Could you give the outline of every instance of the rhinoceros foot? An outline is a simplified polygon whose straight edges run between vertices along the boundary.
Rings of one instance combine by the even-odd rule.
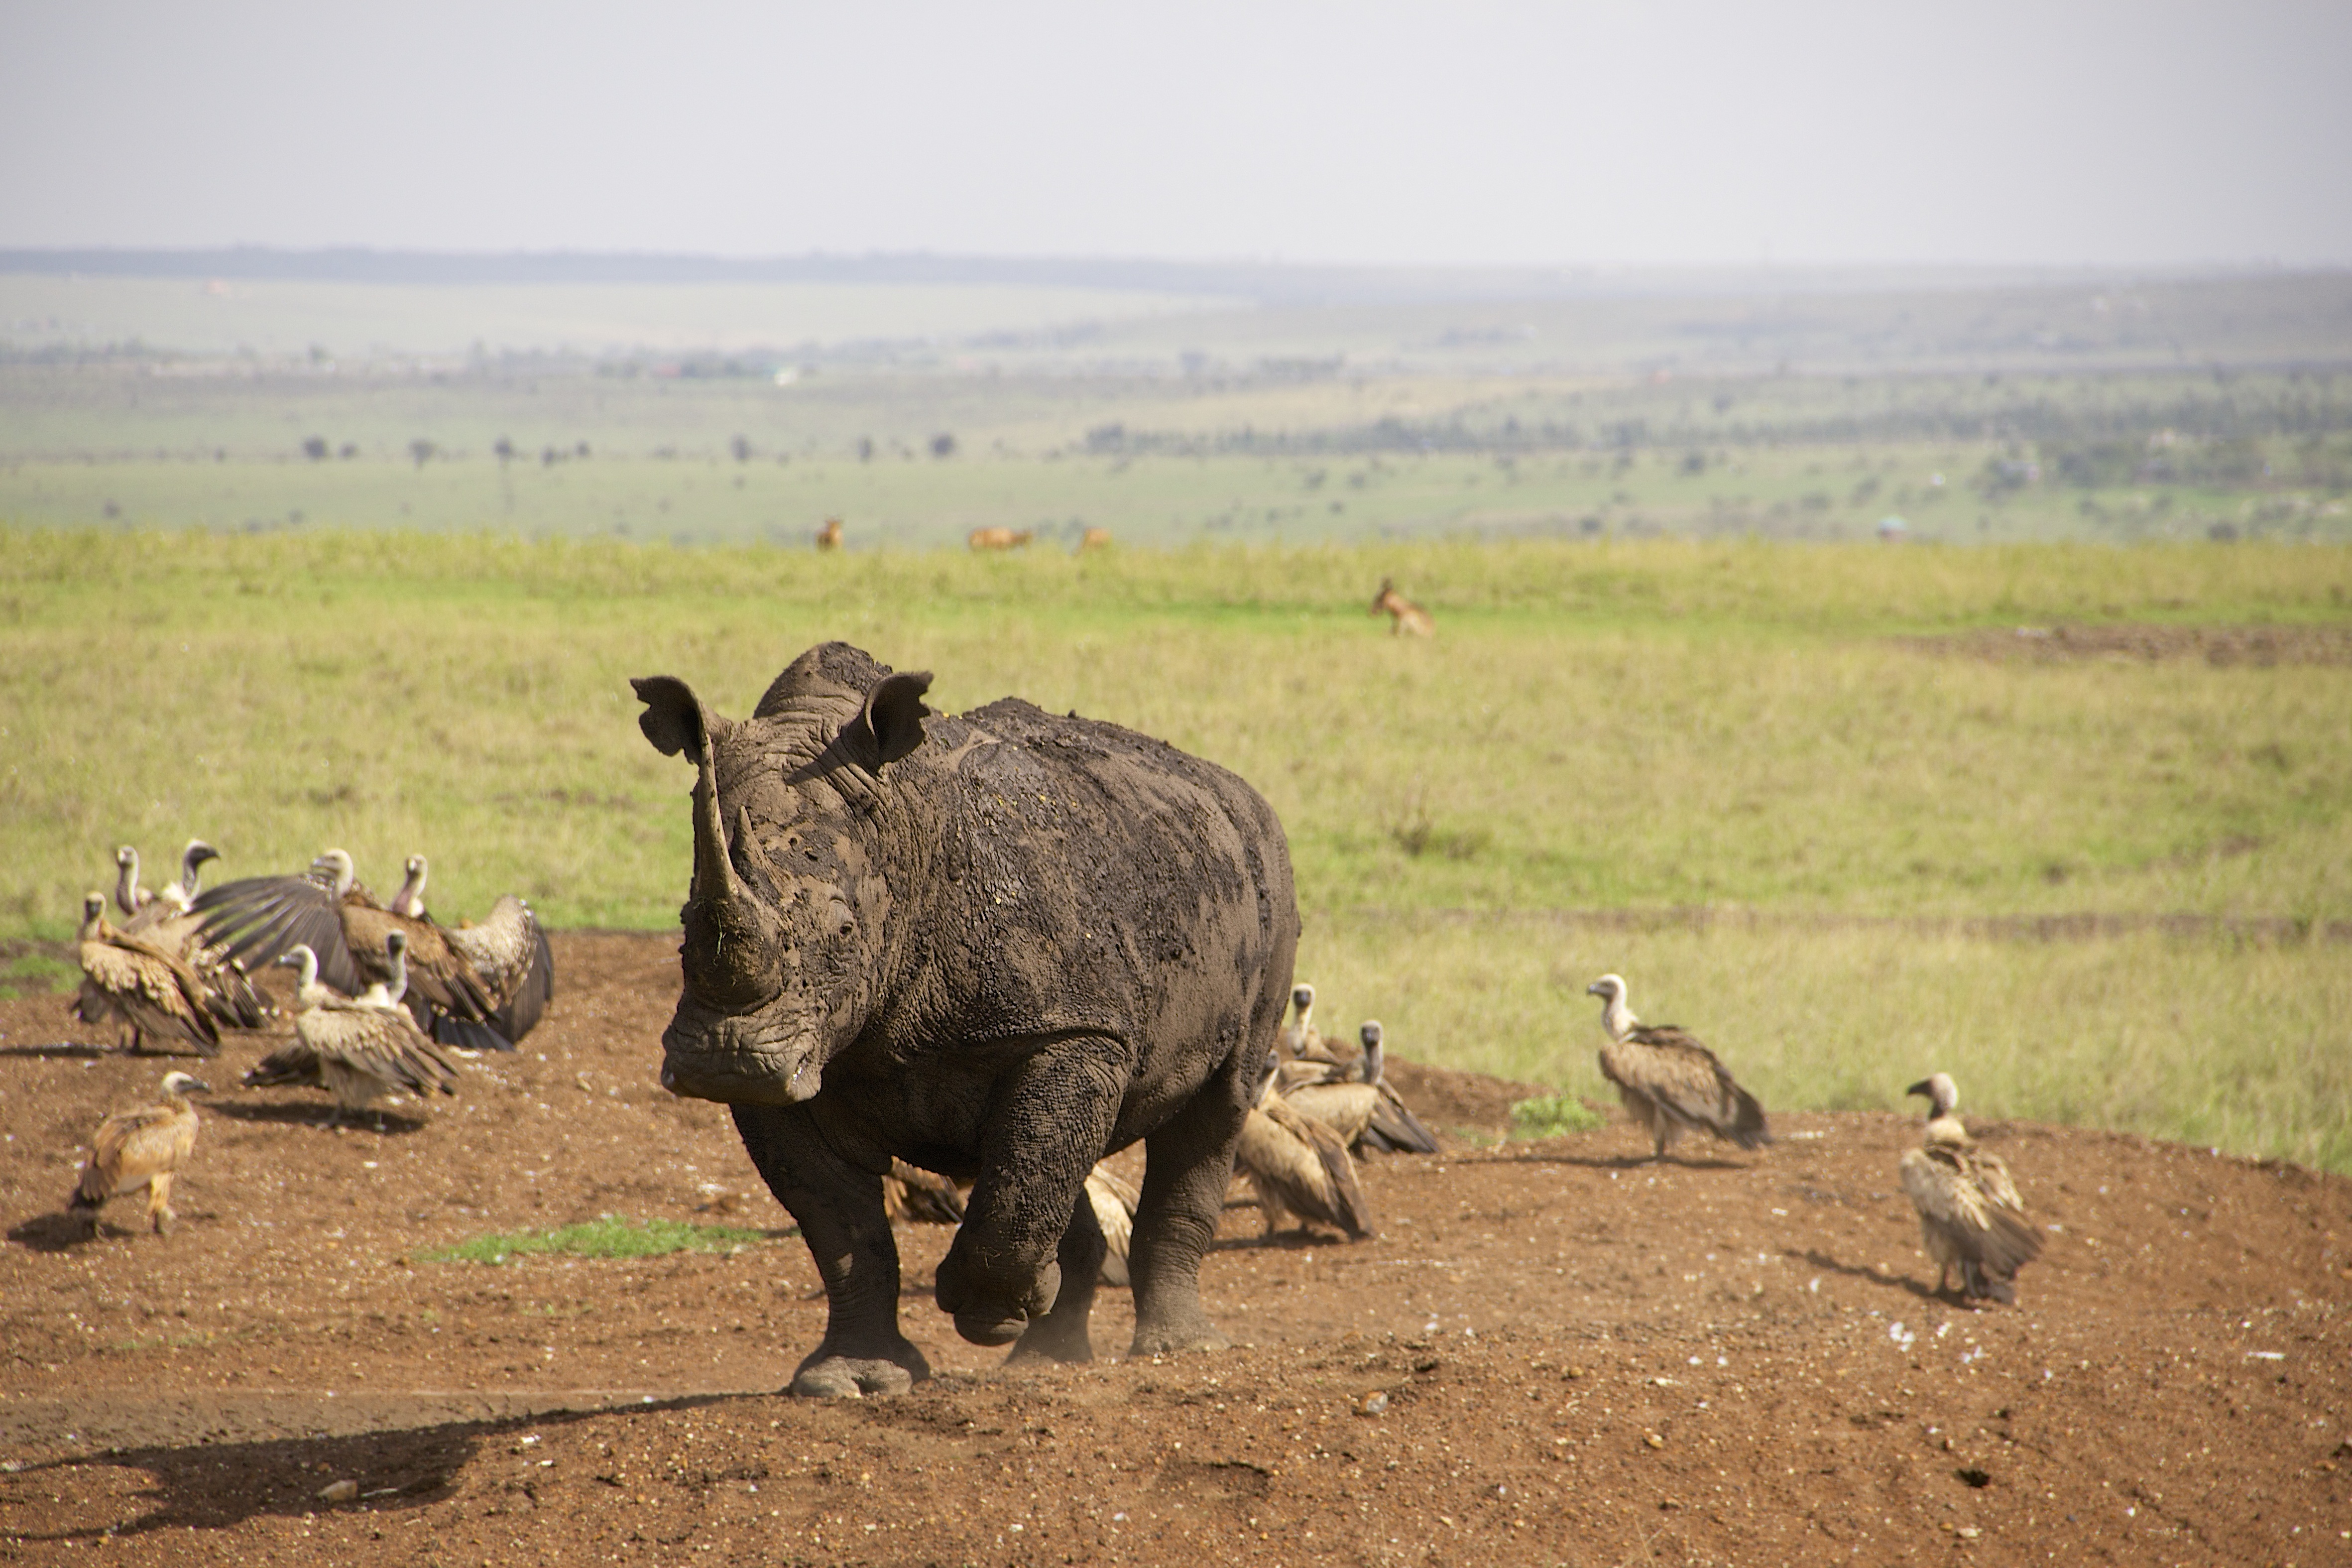
[[[985,1346],[1004,1345],[1021,1337],[1031,1320],[1045,1315],[1060,1290],[1060,1268],[1049,1258],[1034,1273],[1020,1280],[991,1277],[971,1262],[961,1234],[935,1274],[935,1300],[940,1308],[952,1313],[958,1334],[970,1342]]]
[[[854,1398],[868,1394],[896,1394],[908,1393],[915,1383],[926,1380],[931,1375],[926,1358],[912,1344],[902,1342],[903,1349],[888,1358],[870,1357],[863,1358],[828,1352],[821,1348],[800,1365],[788,1390],[792,1394],[803,1397]]]
[[[1129,1352],[1130,1357],[1170,1354],[1186,1352],[1226,1350],[1232,1347],[1232,1341],[1211,1323],[1203,1313],[1195,1312],[1184,1318],[1158,1323],[1139,1321]]]

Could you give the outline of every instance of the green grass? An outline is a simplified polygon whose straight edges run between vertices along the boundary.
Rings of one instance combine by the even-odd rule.
[[[502,1265],[518,1256],[559,1254],[594,1258],[639,1258],[690,1251],[725,1254],[771,1239],[764,1231],[656,1219],[638,1222],[609,1215],[547,1231],[487,1235],[416,1254],[420,1261]]]
[[[2351,999],[2341,945],[2148,934],[2046,943],[1968,933],[1958,921],[2076,911],[2328,922],[2352,916],[2352,668],[2105,660],[2012,665],[1916,652],[1898,638],[2071,621],[2324,626],[2352,625],[2352,550],[2315,545],[2011,546],[1952,551],[1680,542],[1198,548],[1085,558],[658,547],[386,533],[272,536],[0,532],[0,936],[61,938],[123,841],[162,866],[194,834],[223,848],[222,877],[297,867],[338,843],[380,884],[414,851],[434,856],[436,907],[448,920],[519,890],[554,925],[673,928],[689,856],[686,769],[642,742],[626,677],[671,672],[737,716],[802,647],[837,636],[938,677],[934,700],[952,711],[1008,693],[1129,724],[1233,767],[1268,795],[1288,828],[1307,926],[1300,963],[1339,1021],[1381,1016],[1400,1054],[1525,1079],[1600,1100],[1591,976],[1624,973],[1643,1016],[1696,1029],[1773,1108],[1890,1105],[1927,1070],[1954,1071],[1973,1110],[2097,1123],[2352,1168]],[[1438,615],[1433,643],[1396,640],[1363,607],[1387,573]],[[1713,923],[1612,913],[1711,909]]]
[[[1586,1104],[1582,1100],[1570,1094],[1554,1094],[1521,1100],[1511,1106],[1512,1135],[1524,1140],[1538,1140],[1593,1130],[1606,1124],[1607,1117]]]

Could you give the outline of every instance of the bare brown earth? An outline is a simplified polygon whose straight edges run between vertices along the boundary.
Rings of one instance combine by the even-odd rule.
[[[239,1037],[205,1071],[216,1086],[168,1241],[138,1231],[138,1201],[118,1199],[100,1240],[68,1245],[58,1221],[80,1143],[102,1111],[139,1102],[167,1064],[71,1049],[62,996],[0,1005],[0,1562],[487,1563],[2352,1563],[2352,1183],[2139,1139],[2021,1123],[1979,1129],[2009,1160],[2051,1234],[2012,1310],[1966,1310],[1937,1299],[1893,1172],[1914,1126],[1891,1115],[1781,1115],[1773,1150],[1651,1167],[1632,1128],[1375,1163],[1365,1178],[1383,1224],[1379,1241],[1259,1244],[1255,1213],[1237,1208],[1203,1276],[1210,1308],[1244,1349],[1130,1363],[1126,1293],[1105,1290],[1091,1367],[1010,1376],[955,1337],[927,1295],[947,1232],[907,1229],[907,1326],[940,1374],[908,1397],[823,1405],[772,1395],[821,1331],[814,1268],[796,1238],[635,1262],[529,1258],[501,1267],[417,1261],[434,1245],[615,1213],[783,1228],[716,1106],[670,1100],[652,1079],[677,972],[669,938],[574,935],[558,940],[559,1001],[521,1054],[471,1065],[460,1097],[371,1130],[323,1131],[317,1096],[230,1088],[266,1042]],[[1442,1125],[1496,1125],[1513,1090],[1424,1068],[1408,1079]]]

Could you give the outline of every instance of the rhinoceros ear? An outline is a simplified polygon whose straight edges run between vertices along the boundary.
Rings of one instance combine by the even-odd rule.
[[[646,710],[639,718],[640,728],[651,743],[665,755],[685,754],[691,761],[699,761],[706,738],[715,749],[733,727],[729,721],[708,712],[684,681],[667,676],[632,679],[631,685]]]
[[[929,672],[907,672],[889,675],[871,687],[857,723],[873,748],[875,772],[913,752],[926,738],[921,721],[930,713],[920,700],[933,679]]]

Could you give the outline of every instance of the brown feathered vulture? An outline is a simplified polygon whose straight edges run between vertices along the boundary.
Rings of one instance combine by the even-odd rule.
[[[1276,1058],[1270,1051],[1260,1081],[1257,1101],[1246,1119],[1235,1150],[1235,1171],[1246,1177],[1258,1198],[1267,1234],[1313,1220],[1344,1231],[1353,1240],[1375,1235],[1374,1220],[1346,1144],[1332,1129],[1292,1109],[1274,1087]]]
[[[401,931],[407,939],[408,1005],[418,1024],[444,1044],[472,1049],[509,1049],[538,1023],[552,993],[552,960],[544,931],[521,899],[503,895],[482,921],[444,928],[425,912],[425,860],[412,856],[404,889],[388,908],[356,880],[349,853],[330,848],[302,876],[246,879],[212,890],[196,900],[205,942],[224,943],[232,955],[249,963],[279,960],[298,943],[311,947],[325,982],[349,995],[389,976],[386,934]]]
[[[1276,1089],[1293,1108],[1334,1128],[1355,1152],[1374,1150],[1385,1152],[1436,1153],[1438,1146],[1433,1132],[1416,1117],[1384,1075],[1383,1027],[1377,1020],[1367,1020],[1360,1028],[1360,1053],[1352,1062],[1329,1064],[1318,1074],[1307,1075],[1307,1064],[1291,1064],[1281,1069]]]
[[[1906,1095],[1927,1096],[1931,1103],[1921,1147],[1905,1152],[1898,1164],[1903,1186],[1919,1217],[1924,1247],[1939,1267],[1937,1292],[1943,1293],[1955,1268],[1961,1274],[1961,1300],[1982,1299],[2013,1305],[2015,1272],[2041,1253],[2041,1235],[2027,1216],[2010,1172],[2000,1158],[1978,1147],[1956,1112],[1958,1095],[1953,1079],[1940,1071],[1907,1088]]]
[[[185,1095],[191,1090],[206,1090],[208,1084],[176,1069],[163,1076],[161,1103],[106,1116],[93,1136],[91,1152],[80,1169],[68,1211],[86,1237],[96,1234],[100,1208],[110,1198],[144,1187],[147,1191],[149,1222],[156,1234],[167,1236],[177,1219],[169,1201],[174,1174],[192,1152],[198,1128],[198,1116]]]
[[[1771,1142],[1765,1112],[1754,1096],[1739,1087],[1710,1049],[1678,1026],[1643,1026],[1629,1008],[1625,980],[1614,973],[1603,975],[1586,989],[1604,1001],[1603,1023],[1610,1037],[1598,1055],[1601,1071],[1617,1088],[1625,1109],[1649,1131],[1654,1142],[1654,1159],[1664,1157],[1685,1131],[1699,1128],[1744,1149],[1755,1149]]]
[[[221,1042],[205,982],[185,961],[140,937],[125,935],[105,918],[105,895],[86,893],[77,955],[85,976],[72,1011],[80,1021],[96,1026],[110,1020],[129,1031],[128,1048],[133,1051],[184,1046],[206,1058],[216,1054]]]
[[[317,957],[306,944],[298,944],[278,962],[299,966],[295,1041],[266,1057],[243,1078],[246,1087],[304,1086],[326,1089],[335,1100],[329,1124],[372,1108],[385,1096],[404,1089],[425,1100],[434,1091],[455,1095],[458,1069],[400,1005],[397,978],[360,999],[342,997],[320,982]],[[397,972],[404,942],[394,942],[393,960]]]

